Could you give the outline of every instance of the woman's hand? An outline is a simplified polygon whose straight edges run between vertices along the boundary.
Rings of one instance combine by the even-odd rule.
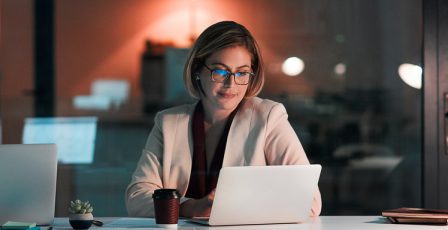
[[[209,194],[200,199],[191,199],[183,203],[180,207],[180,216],[189,218],[194,217],[209,217],[215,194],[215,190],[212,190]]]

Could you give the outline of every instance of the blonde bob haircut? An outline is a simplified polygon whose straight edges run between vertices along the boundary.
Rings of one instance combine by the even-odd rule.
[[[194,44],[184,67],[183,79],[187,90],[192,97],[199,98],[203,92],[199,81],[196,80],[196,77],[199,73],[205,62],[213,53],[228,47],[239,46],[245,47],[251,55],[251,68],[255,75],[250,80],[245,96],[246,98],[256,96],[262,89],[264,82],[264,75],[262,59],[259,47],[251,33],[242,25],[232,21],[223,21],[212,25],[202,32]]]

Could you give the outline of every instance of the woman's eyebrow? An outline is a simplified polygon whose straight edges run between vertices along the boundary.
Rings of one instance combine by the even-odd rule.
[[[228,69],[232,69],[230,67],[223,63],[218,62],[215,62],[210,64],[211,65],[219,65],[223,66]],[[247,65],[243,65],[236,68],[238,69],[246,67],[249,68],[251,67]]]

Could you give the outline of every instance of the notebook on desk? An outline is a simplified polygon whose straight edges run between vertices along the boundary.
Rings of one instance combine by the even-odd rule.
[[[9,221],[33,222],[39,225],[51,225],[54,219],[56,186],[57,162],[57,154],[56,145],[52,144],[19,144],[17,145],[0,145],[0,226]]]
[[[210,216],[209,218],[197,217],[188,220],[198,223],[213,226],[222,225],[272,224],[277,223],[297,223],[305,221],[309,216],[314,195],[318,188],[317,186],[321,170],[321,165],[290,165],[286,166],[254,166],[232,167],[225,167],[221,169]]]

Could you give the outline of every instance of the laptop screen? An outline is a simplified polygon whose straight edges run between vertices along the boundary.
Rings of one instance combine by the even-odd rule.
[[[60,163],[71,164],[84,164],[93,162],[97,123],[97,117],[60,117],[58,118],[26,118],[23,132],[22,143],[27,144],[36,144],[55,143],[58,147],[58,160]]]

